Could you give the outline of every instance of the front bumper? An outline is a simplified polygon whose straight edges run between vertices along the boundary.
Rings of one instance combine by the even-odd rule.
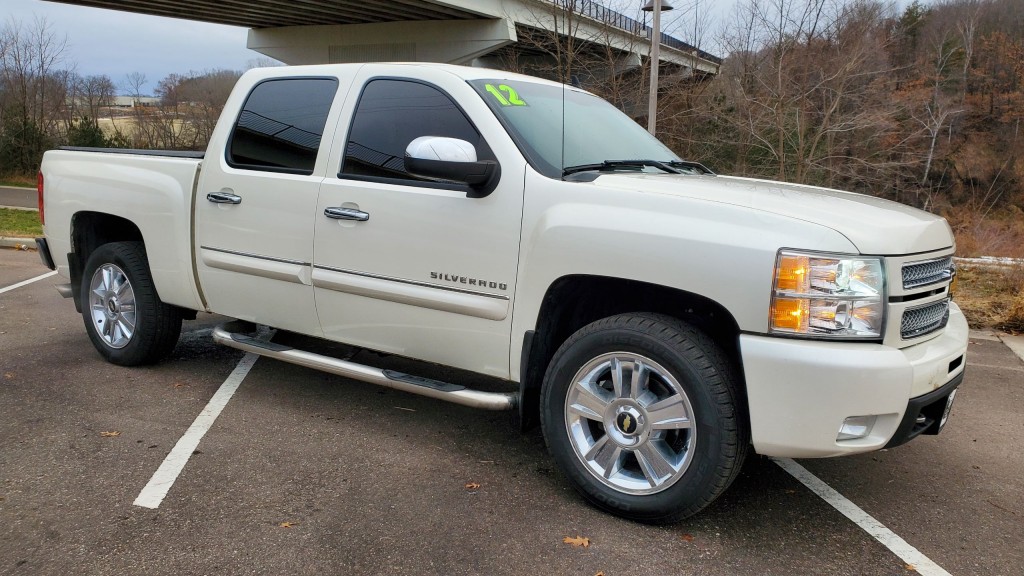
[[[933,435],[938,434],[944,424],[943,420],[946,416],[946,410],[951,396],[962,382],[964,373],[962,372],[944,386],[930,393],[911,399],[898,428],[885,447],[890,448],[901,445],[920,435]]]
[[[781,457],[825,457],[864,452],[902,443],[924,431],[913,432],[916,420],[923,407],[933,405],[939,396],[945,398],[962,381],[968,338],[968,328],[966,320],[955,303],[950,306],[950,320],[940,336],[902,350],[880,344],[829,342],[749,335],[740,335],[740,347],[746,383],[753,445],[759,454]],[[874,426],[866,437],[850,440],[837,440],[838,433],[846,417],[876,415]],[[911,425],[903,424],[905,414]]]

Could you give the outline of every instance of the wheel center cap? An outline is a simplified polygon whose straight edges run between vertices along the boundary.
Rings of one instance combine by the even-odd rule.
[[[615,419],[615,424],[618,431],[625,436],[630,437],[636,436],[641,430],[643,423],[643,417],[637,410],[631,407],[626,407],[619,412]]]
[[[107,308],[109,313],[113,315],[118,312],[118,305],[114,299],[110,299],[107,303]]]

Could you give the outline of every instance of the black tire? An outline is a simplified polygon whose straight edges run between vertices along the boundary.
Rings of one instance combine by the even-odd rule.
[[[99,246],[89,257],[83,271],[80,294],[83,317],[87,334],[98,352],[109,362],[124,366],[135,366],[155,363],[167,356],[174,348],[180,335],[182,318],[178,310],[160,300],[151,276],[144,244],[140,242],[115,242]],[[111,290],[103,290],[105,296],[93,292],[94,275],[101,286],[117,287],[122,295],[131,293],[134,304],[127,298],[122,299]],[[110,280],[104,284],[104,272]]]
[[[545,440],[559,468],[587,500],[600,509],[632,520],[655,524],[673,523],[700,512],[724,492],[738,475],[749,446],[749,434],[735,371],[729,359],[709,337],[683,321],[664,315],[641,313],[609,317],[585,326],[563,343],[554,356],[545,375],[541,396],[541,419]],[[620,382],[627,382],[627,371],[650,375],[638,378],[642,384],[621,384],[616,396],[610,380],[602,380],[601,371],[606,364],[619,367]],[[653,448],[669,456],[662,462],[672,462],[667,475],[658,476],[648,456]],[[567,407],[571,388],[575,406],[594,407],[588,416]],[[617,455],[606,460],[613,464],[601,468],[600,452]],[[673,405],[673,418],[653,405]],[[630,399],[627,390],[638,389],[641,400]],[[579,391],[602,387],[596,397]],[[596,404],[588,400],[593,397],[602,398]],[[677,416],[680,411],[689,412],[685,418]],[[586,380],[587,388],[574,383]],[[637,442],[629,447],[621,442]],[[584,453],[598,456],[588,459]]]

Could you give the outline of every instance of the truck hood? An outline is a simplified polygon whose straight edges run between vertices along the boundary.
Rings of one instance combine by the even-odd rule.
[[[736,177],[653,174],[624,174],[614,173],[600,176],[592,183],[598,186],[649,194],[661,194],[738,206],[814,223],[833,229],[850,240],[862,254],[881,255],[900,255],[927,252],[952,247],[954,242],[950,228],[944,219],[924,211],[891,201],[866,195],[810,186]]]

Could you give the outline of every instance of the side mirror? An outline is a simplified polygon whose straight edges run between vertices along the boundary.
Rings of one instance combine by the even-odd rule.
[[[496,188],[500,174],[499,166],[496,161],[478,160],[475,147],[469,142],[453,138],[430,136],[415,138],[407,147],[404,160],[406,171],[410,174],[423,178],[452,181],[467,184],[473,190],[467,195],[472,198],[485,197]]]

